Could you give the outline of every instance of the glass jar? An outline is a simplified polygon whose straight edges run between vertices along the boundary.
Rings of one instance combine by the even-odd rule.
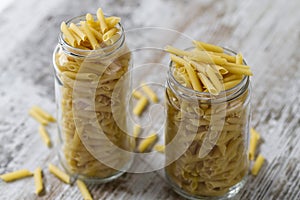
[[[132,147],[129,136],[126,134],[127,130],[126,108],[125,102],[121,101],[127,94],[130,90],[130,81],[123,81],[121,85],[117,82],[131,69],[131,55],[125,41],[125,35],[121,24],[118,24],[119,33],[118,38],[115,38],[115,42],[96,50],[87,50],[71,47],[64,39],[61,32],[59,36],[59,43],[54,51],[53,57],[53,61],[55,72],[55,87],[58,116],[57,115],[59,136],[58,143],[58,153],[61,164],[70,175],[92,182],[106,182],[115,179],[124,173],[130,166],[132,159],[129,154],[122,152],[130,152]],[[81,16],[72,19],[67,22],[67,26],[72,23],[77,24],[81,21],[85,21],[85,16]]]
[[[237,85],[230,89],[223,91],[217,96],[210,95],[209,93],[196,91],[183,86],[174,77],[174,68],[171,63],[169,68],[166,91],[166,97],[167,117],[165,133],[166,153],[166,166],[165,171],[168,182],[177,193],[189,199],[226,199],[235,195],[243,186],[245,182],[249,166],[248,155],[249,127],[250,119],[250,80],[248,76],[244,76],[241,82]],[[236,55],[233,51],[226,49],[226,53]]]

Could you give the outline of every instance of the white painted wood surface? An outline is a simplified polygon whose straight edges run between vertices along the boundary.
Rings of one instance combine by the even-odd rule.
[[[55,113],[54,90],[51,58],[53,49],[57,42],[60,22],[74,16],[94,11],[101,6],[106,13],[122,16],[123,26],[128,30],[139,27],[152,26],[168,28],[181,32],[193,38],[229,47],[242,52],[253,69],[255,75],[252,79],[252,103],[253,107],[252,124],[262,135],[264,141],[260,146],[260,152],[266,156],[267,162],[257,177],[250,176],[245,188],[235,198],[244,200],[279,199],[296,200],[300,199],[300,62],[300,1],[265,0],[259,1],[175,0],[128,0],[96,1],[53,0],[49,1],[28,0],[26,1],[16,0],[0,13],[0,38],[1,43],[0,64],[1,68],[0,79],[0,174],[22,168],[27,168],[31,170],[38,166],[42,166],[44,170],[46,193],[38,198],[34,193],[34,186],[33,179],[29,178],[11,183],[0,182],[0,199],[6,200],[23,199],[82,199],[78,187],[62,184],[48,172],[47,167],[48,162],[58,164],[55,149],[48,149],[43,145],[37,132],[37,123],[27,115],[28,109],[35,104],[40,105],[51,113]],[[183,199],[172,191],[166,183],[162,171],[143,174],[127,174],[110,183],[99,185],[88,185],[94,199]],[[157,55],[153,58],[144,58],[143,62],[164,62],[164,56]],[[136,38],[135,45],[152,43],[145,37],[141,36]],[[56,128],[54,124],[48,128],[53,141],[55,138]],[[157,35],[157,43],[162,45],[162,35]],[[178,38],[168,38],[171,44],[176,44]],[[151,76],[145,78],[151,80]]]

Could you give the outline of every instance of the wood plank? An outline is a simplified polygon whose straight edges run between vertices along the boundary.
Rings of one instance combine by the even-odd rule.
[[[194,38],[226,46],[243,52],[248,62],[252,66],[255,75],[252,80],[253,95],[252,101],[253,109],[252,124],[262,135],[264,141],[260,146],[259,150],[267,159],[267,163],[257,177],[250,176],[246,186],[235,199],[300,199],[300,193],[300,149],[299,145],[300,117],[300,69],[298,65],[300,58],[299,52],[300,42],[300,16],[298,9],[300,5],[299,1],[263,1],[259,2],[207,1],[174,1],[152,0],[133,1],[113,0],[102,5],[105,12],[121,16],[123,23],[127,30],[138,27],[147,26],[157,26],[176,30]],[[2,46],[0,57],[2,71],[0,78],[1,114],[0,119],[0,174],[21,168],[27,168],[32,170],[39,165],[44,169],[46,183],[46,195],[36,198],[33,182],[30,178],[8,184],[0,182],[0,199],[81,199],[80,191],[75,186],[69,186],[61,183],[48,172],[47,167],[48,162],[58,164],[54,148],[49,150],[42,143],[37,132],[37,123],[27,115],[28,109],[35,104],[39,105],[55,114],[53,79],[51,58],[53,49],[57,42],[58,27],[61,21],[80,14],[93,11],[100,5],[96,2],[55,0],[46,2],[32,0],[18,3],[10,6],[0,14],[2,23],[0,30]],[[164,178],[162,170],[144,174],[128,174],[113,182],[101,185],[88,185],[95,199],[183,199],[170,189]],[[158,35],[152,41],[149,35],[136,38],[136,46],[149,45],[162,47],[166,44],[182,45],[181,40],[177,35],[168,38],[164,35]],[[147,57],[141,57],[138,63],[158,62],[167,65],[168,56],[155,51]],[[56,126],[48,127],[53,141],[56,137]],[[151,76],[142,78],[151,81],[154,74],[162,72],[158,69],[154,69]],[[160,94],[161,100],[164,94]]]

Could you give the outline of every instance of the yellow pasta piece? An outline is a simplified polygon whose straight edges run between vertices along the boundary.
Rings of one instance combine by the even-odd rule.
[[[105,42],[106,45],[111,45],[118,41],[120,39],[120,35],[121,34],[117,33],[114,35],[106,41]]]
[[[94,18],[92,14],[88,13],[86,15],[86,21],[89,22],[94,22]]]
[[[226,62],[224,65],[224,67],[230,67],[244,69],[249,69],[250,71],[250,66],[245,65],[241,64],[232,63]]]
[[[237,64],[229,63],[225,63],[227,64],[222,66],[225,68],[230,72],[234,74],[243,75],[252,76],[253,74],[250,69],[243,65],[237,66]],[[240,67],[243,66],[245,67]]]
[[[165,152],[165,145],[160,145],[158,144],[154,146],[154,150],[158,152],[163,153]]]
[[[74,46],[75,44],[75,39],[74,37],[68,28],[65,22],[62,22],[61,25],[61,30],[64,35],[66,41],[67,40],[70,44],[70,45]]]
[[[216,95],[218,94],[218,92],[216,88],[215,88],[211,82],[204,74],[200,73],[198,73],[198,76],[204,85],[211,94]]]
[[[187,70],[188,75],[190,79],[190,81],[194,89],[201,92],[203,91],[201,84],[195,72],[189,63],[187,63],[184,65],[186,70]]]
[[[21,170],[20,170],[13,172],[8,173],[0,175],[0,177],[3,181],[8,182],[14,181],[20,179],[34,175],[28,170],[24,169],[23,169]]]
[[[111,39],[111,37],[117,33],[118,31],[118,29],[117,28],[113,28],[107,31],[107,32],[103,34],[103,38],[102,36],[103,41],[105,41],[105,42]]]
[[[152,102],[156,103],[158,102],[158,98],[156,94],[149,86],[144,83],[141,85],[143,90],[151,100]]]
[[[208,77],[215,88],[216,88],[218,94],[223,88],[223,86],[219,79],[215,73],[215,71],[208,65],[206,68],[206,73],[207,77]]]
[[[141,114],[146,107],[148,103],[148,102],[147,98],[144,98],[144,97],[140,99],[135,107],[133,111],[134,114],[138,116],[141,115]]]
[[[265,159],[260,153],[256,160],[251,171],[252,175],[256,176],[259,172],[264,163]]]
[[[204,63],[200,64],[194,61],[188,59],[189,62],[198,72],[205,73],[206,70],[204,65],[202,64]]]
[[[219,56],[226,59],[228,62],[236,63],[236,57],[234,56],[229,55],[224,53],[210,52],[209,53],[209,54],[213,54],[214,55]]]
[[[208,52],[202,51],[198,51],[198,53],[193,55],[194,56],[190,56],[191,59],[194,60],[201,62],[207,63],[209,64],[224,65],[227,61],[226,59],[222,58],[219,56],[212,55],[207,53]]]
[[[55,122],[56,120],[53,116],[38,106],[33,106],[31,109],[45,119],[51,122]]]
[[[254,129],[250,129],[250,133],[252,133],[251,136],[250,140],[249,155],[250,160],[254,160],[255,155],[257,146],[260,139],[260,136],[259,135]]]
[[[228,76],[223,79],[224,84],[226,82],[227,82],[235,80],[240,80],[244,77],[241,75],[232,74]]]
[[[70,24],[70,29],[79,36],[81,40],[85,40],[86,36],[81,30],[82,29],[80,29],[73,23]]]
[[[252,129],[251,127],[250,132],[251,137],[256,137],[258,141],[259,140],[260,140],[261,137],[259,133],[253,128]]]
[[[175,55],[171,54],[170,57],[173,62],[179,64],[183,66],[185,65],[185,60],[184,60],[181,58]]]
[[[194,60],[196,60],[202,62],[213,64],[224,65],[222,64],[226,63],[226,59],[223,58],[219,56],[217,56],[213,54],[209,54],[208,52],[204,51],[191,51],[193,52],[181,50],[171,46],[166,46],[165,50],[169,52],[178,56],[186,56]]]
[[[92,27],[90,27],[90,29],[93,34],[96,38],[97,40],[101,42],[102,40],[103,35],[98,31],[96,30]]]
[[[135,125],[133,131],[133,137],[137,138],[141,132],[141,130],[142,130],[140,125]]]
[[[215,66],[222,75],[228,74],[228,70],[223,67],[219,66],[220,65],[215,65]]]
[[[196,41],[194,40],[193,42],[195,46],[201,49],[205,49],[206,51],[210,51],[214,52],[223,53],[224,51],[225,50],[221,47],[214,45],[206,43],[200,41]]]
[[[48,133],[47,132],[46,128],[45,127],[41,125],[40,127],[39,125],[39,132],[45,144],[49,147],[51,147],[51,141]]]
[[[79,189],[81,193],[84,200],[93,200],[93,199],[85,183],[82,181],[78,179],[76,182],[77,186]]]
[[[105,21],[108,27],[111,28],[116,26],[121,20],[121,18],[119,17],[111,16],[113,17],[109,17],[105,18]]]
[[[42,192],[44,188],[43,183],[42,175],[42,171],[40,167],[39,167],[35,169],[34,174],[35,189],[36,187],[35,192],[38,195]]]
[[[236,62],[235,63],[239,65],[242,65],[243,63],[243,57],[241,53],[238,53],[236,56]]]
[[[34,110],[30,109],[29,112],[30,115],[37,121],[41,124],[43,125],[47,125],[48,124],[48,120],[47,120],[40,115]]]
[[[140,92],[136,90],[134,90],[132,94],[134,98],[135,97],[136,99],[145,98],[143,94]]]
[[[144,152],[153,145],[155,141],[156,141],[158,136],[156,135],[158,134],[154,133],[152,134],[140,142],[139,146],[138,148],[139,152]]]
[[[227,82],[223,83],[224,85],[224,89],[227,90],[234,87],[235,86],[241,82],[241,80],[234,80]]]
[[[97,11],[97,17],[100,23],[100,29],[103,35],[108,29],[107,24],[106,25],[105,18],[103,12],[101,8],[100,7]]]
[[[165,51],[170,52],[168,53],[174,54],[178,56],[187,56],[192,55],[191,52],[186,51],[173,47],[168,45],[168,46],[165,47]]]
[[[87,23],[82,21],[81,24],[84,31],[87,37],[90,42],[91,46],[92,44],[93,49],[96,49],[99,45],[95,37],[87,24]]]
[[[50,163],[48,167],[50,172],[62,181],[68,184],[70,184],[70,176],[65,173],[55,166],[51,164]]]

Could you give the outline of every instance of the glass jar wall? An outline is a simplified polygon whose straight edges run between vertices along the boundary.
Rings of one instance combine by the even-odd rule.
[[[130,90],[130,82],[126,81],[121,84],[117,84],[121,77],[129,71],[131,66],[131,55],[125,41],[125,35],[121,24],[117,24],[119,32],[114,42],[95,50],[88,50],[72,47],[64,40],[62,32],[59,37],[59,43],[54,51],[53,58],[56,79],[55,83],[56,99],[58,114],[58,128],[59,134],[58,149],[58,153],[61,163],[67,172],[73,176],[86,180],[96,182],[106,182],[118,177],[128,169],[131,162],[131,158],[128,153],[124,155],[120,149],[126,152],[131,150],[130,139],[126,132],[126,115],[124,102],[121,101]],[[67,25],[72,23],[77,24],[85,20],[85,16],[81,16],[68,21]]]
[[[174,68],[171,62],[168,75],[166,95],[167,119],[165,133],[167,167],[165,169],[166,176],[170,184],[176,192],[189,199],[218,199],[227,198],[233,196],[241,189],[244,184],[248,169],[248,146],[250,114],[250,96],[249,77],[245,76],[239,84],[228,90],[223,91],[219,95],[214,96],[204,92],[199,92],[185,87],[178,82],[174,76]],[[230,53],[233,51],[226,50]]]

